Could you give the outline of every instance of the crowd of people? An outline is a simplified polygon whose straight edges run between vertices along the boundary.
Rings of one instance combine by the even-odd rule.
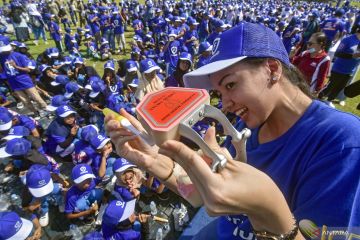
[[[137,0],[116,2],[109,1],[55,0],[44,1],[32,0],[13,0],[0,7],[0,132],[2,144],[0,157],[7,173],[18,175],[23,185],[21,210],[0,213],[0,239],[41,239],[42,228],[50,224],[49,205],[54,205],[75,224],[82,222],[93,223],[100,206],[107,203],[100,232],[91,233],[105,239],[141,239],[141,233],[132,227],[136,221],[144,224],[149,216],[145,214],[135,214],[136,202],[145,191],[153,191],[161,200],[169,189],[178,192],[173,175],[174,168],[167,176],[169,166],[161,165],[155,170],[134,157],[133,151],[143,152],[148,162],[158,165],[151,157],[155,149],[137,143],[131,148],[115,132],[128,135],[102,113],[106,107],[129,118],[136,125],[136,106],[146,94],[168,87],[196,87],[209,89],[213,105],[221,109],[236,126],[241,127],[245,125],[262,136],[249,142],[249,163],[270,175],[283,194],[295,219],[310,218],[320,224],[338,227],[347,227],[360,222],[358,218],[350,218],[360,209],[353,206],[359,175],[353,172],[360,163],[355,151],[341,152],[316,152],[311,145],[322,144],[321,140],[334,129],[325,129],[321,137],[311,143],[310,127],[329,123],[320,112],[324,110],[329,120],[335,98],[344,106],[346,97],[354,97],[360,94],[359,83],[355,77],[360,60],[360,11],[348,2],[338,2],[337,6],[329,3],[290,1],[146,1],[142,5]],[[246,206],[225,206],[225,210],[214,210],[209,207],[208,194],[195,179],[196,174],[187,172],[196,186],[208,211],[220,215],[245,213],[249,216],[222,218],[218,234],[213,225],[195,239],[242,239],[246,228],[250,235],[251,229],[282,233],[289,229],[289,223],[276,227],[271,225],[279,222],[262,222]],[[311,183],[319,189],[323,186],[312,179],[305,189],[293,184],[307,181],[301,173],[316,174],[329,164],[334,171],[340,158],[348,165],[342,176],[334,175],[335,189],[345,183],[349,191],[340,198],[347,202],[338,215],[324,219],[324,213],[307,214],[325,200],[308,189]],[[281,126],[273,123],[272,118],[250,120],[253,109],[270,114],[262,104],[266,103],[275,110],[287,100],[294,103],[299,113],[283,115],[288,121]],[[260,163],[255,161],[266,149],[256,150],[258,145],[265,145],[275,139],[278,143],[269,145],[273,152],[298,164],[293,177],[286,179],[274,167],[287,171],[293,167],[289,162],[280,166],[270,161],[275,156],[271,154]],[[206,118],[194,126],[194,130],[209,140],[215,125],[218,137],[224,135],[221,126]],[[185,162],[187,150],[174,156],[177,144],[165,146],[160,158],[176,160],[186,172],[189,168]],[[225,79],[234,71],[239,71],[239,79],[254,78],[243,95],[230,90],[238,84]],[[343,130],[345,137],[327,139],[340,148],[340,139],[345,149],[359,148],[358,141],[348,142],[354,138],[347,130]],[[279,149],[291,135],[310,140],[295,144],[292,148]],[[60,162],[73,162],[71,177],[61,174]],[[270,71],[269,86],[253,91],[263,84],[258,75]],[[236,108],[230,106],[243,98],[260,103]],[[31,54],[31,49],[42,42],[49,47],[37,56]],[[85,63],[87,58],[103,65],[103,74]],[[358,118],[337,116],[359,130]],[[234,149],[227,138],[224,143],[234,158]],[[44,117],[52,120],[46,127],[38,122]],[[325,162],[317,165],[311,161],[314,155]],[[280,79],[292,82],[275,89]],[[131,32],[132,40],[126,44],[125,31]],[[27,108],[31,112],[25,116],[16,111]],[[16,39],[11,38],[9,25],[13,26]],[[270,125],[282,133],[274,137]],[[305,155],[307,160],[298,160],[298,151]],[[276,195],[280,206],[285,200]],[[326,102],[330,107],[321,104],[316,98]],[[322,175],[327,180],[330,170]],[[285,206],[281,211],[290,216]],[[318,118],[312,120],[310,110]],[[23,43],[31,39],[34,45]],[[235,59],[229,64],[225,59]],[[131,57],[126,59],[129,48]],[[340,178],[348,173],[348,179]],[[302,92],[295,91],[291,84]]]

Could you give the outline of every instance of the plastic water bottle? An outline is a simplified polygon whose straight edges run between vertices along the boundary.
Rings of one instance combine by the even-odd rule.
[[[157,213],[157,209],[156,205],[154,201],[151,201],[150,203],[151,215],[156,215]]]
[[[70,232],[73,240],[79,240],[83,239],[83,235],[81,231],[80,230],[77,225],[73,224],[71,224],[70,227]]]
[[[11,203],[16,206],[21,206],[21,200],[20,196],[14,193],[13,194],[12,193],[10,197],[11,199]]]
[[[158,229],[156,235],[156,236],[155,240],[162,240],[163,238],[163,232],[161,227],[159,228]]]

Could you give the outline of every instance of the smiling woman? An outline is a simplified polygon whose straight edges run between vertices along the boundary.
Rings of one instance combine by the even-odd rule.
[[[304,81],[291,65],[286,51],[279,37],[271,30],[261,25],[244,22],[220,35],[215,41],[214,51],[210,63],[194,71],[184,75],[184,82],[186,87],[214,89],[221,93],[224,109],[238,115],[241,120],[235,125],[239,129],[247,127],[252,129],[252,134],[247,142],[246,151],[248,162],[234,161],[235,149],[240,149],[239,143],[226,139],[225,148],[220,148],[215,139],[215,128],[209,128],[204,139],[213,150],[227,157],[227,165],[217,173],[211,171],[204,158],[178,141],[169,140],[160,146],[149,146],[138,138],[131,136],[111,117],[106,118],[106,128],[117,149],[118,154],[161,179],[166,179],[165,184],[174,191],[178,192],[178,176],[172,173],[178,171],[179,164],[190,178],[196,189],[191,194],[199,196],[209,215],[221,216],[216,222],[202,229],[195,239],[242,239],[249,237],[260,239],[304,239],[298,228],[298,223],[303,219],[311,220],[319,226],[346,227],[359,223],[360,216],[356,213],[360,210],[354,196],[358,193],[360,158],[360,121],[358,117],[332,109],[324,103],[312,99]],[[135,127],[144,130],[138,121],[122,110],[121,114],[128,118]]]

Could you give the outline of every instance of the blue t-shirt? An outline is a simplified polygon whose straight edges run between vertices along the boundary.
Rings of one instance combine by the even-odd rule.
[[[100,28],[99,19],[98,19],[94,21],[92,21],[92,20],[96,19],[94,18],[98,16],[95,14],[90,14],[88,17],[88,21],[90,25],[92,32],[92,34],[95,34],[100,31]]]
[[[133,194],[129,191],[129,189],[123,186],[120,186],[116,184],[114,186],[114,192],[113,190],[112,194],[117,200],[121,200],[127,202],[134,199],[134,198]]]
[[[18,123],[16,125],[24,126],[24,127],[28,128],[30,132],[34,130],[36,127],[35,121],[33,120],[29,117],[25,115],[17,115],[14,117],[18,119]]]
[[[48,26],[49,32],[50,30],[50,35],[52,36],[53,40],[58,41],[60,41],[61,40],[60,29],[57,23],[56,23],[52,21],[51,21]]]
[[[57,118],[51,122],[46,132],[47,139],[44,145],[46,153],[55,153],[57,147],[60,143],[64,142],[69,135],[71,130],[71,127],[64,124],[62,118]]]
[[[346,228],[351,218],[354,223],[359,223],[360,215],[351,215],[359,213],[360,205],[354,202],[356,191],[359,191],[360,147],[360,119],[356,116],[336,110],[318,101],[313,101],[304,114],[288,131],[278,138],[268,143],[259,144],[258,139],[259,128],[253,130],[250,138],[247,143],[247,151],[248,163],[269,175],[283,193],[291,210],[298,222],[304,219],[314,222],[317,226],[342,227]],[[241,239],[251,235],[248,239],[255,239],[250,222],[245,215],[220,217],[217,230],[219,239]],[[229,147],[230,152],[234,155],[234,147]],[[244,124],[239,123],[237,127]]]
[[[122,20],[120,16],[120,15],[116,14],[118,15],[116,15],[111,18],[111,22],[114,26],[114,34],[123,34],[124,32],[124,28]]]
[[[343,32],[344,30],[344,24],[342,20],[337,18],[332,17],[332,18],[327,19],[321,24],[321,28],[323,32],[324,32],[326,36],[328,41],[332,41],[336,35],[337,32]]]
[[[96,152],[90,145],[90,144],[85,141],[81,139],[75,143],[75,148],[73,153],[72,156],[74,164],[79,164],[84,163],[90,165],[91,163],[93,154],[96,154]]]
[[[131,228],[126,230],[119,230],[115,227],[111,226],[109,226],[103,223],[102,226],[102,230],[103,236],[105,239],[106,240],[114,240],[112,239],[119,240],[140,240],[141,238],[141,234]]]
[[[34,85],[28,73],[20,71],[16,69],[9,64],[9,61],[13,61],[15,62],[17,66],[24,67],[31,67],[32,63],[29,58],[22,54],[17,52],[11,52],[10,54],[6,55],[1,54],[0,57],[0,63],[4,73],[7,79],[11,89],[14,91],[18,91],[28,89],[34,87]]]
[[[208,57],[200,56],[198,61],[197,64],[197,68],[199,68],[209,63],[210,61],[211,56]]]
[[[79,199],[84,198],[88,198],[91,192],[91,190],[95,188],[95,182],[92,180],[90,185],[88,189],[84,191],[83,191],[77,188],[75,185],[71,187],[68,191],[66,195],[65,210],[64,212],[67,214],[80,212],[80,211],[77,207],[76,203]]]
[[[337,57],[334,62],[332,69],[332,71],[343,74],[347,74],[354,75],[357,68],[357,67],[360,62],[360,58],[344,59],[346,58]],[[359,51],[358,46],[360,45],[360,41],[357,37],[355,33],[343,39],[337,49],[336,52],[353,54]]]

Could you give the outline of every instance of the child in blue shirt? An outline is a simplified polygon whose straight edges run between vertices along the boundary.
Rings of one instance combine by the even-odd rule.
[[[78,134],[79,141],[75,142],[75,147],[74,151],[72,155],[73,162],[75,165],[83,163],[90,165],[91,165],[92,159],[92,155],[97,153],[96,152],[91,146],[90,143],[90,139],[98,135],[98,128],[94,125],[88,125],[79,129]]]
[[[140,195],[140,188],[145,179],[145,177],[140,169],[139,169],[134,165],[130,163],[124,158],[117,158],[113,165],[113,171],[116,177],[116,181],[114,185],[114,190],[112,191],[112,195],[115,199],[120,200],[127,202],[134,199],[139,199]]]
[[[112,144],[110,140],[110,139],[105,136],[100,134],[100,135],[95,136],[90,139],[90,143],[91,147],[95,150],[95,153],[88,157],[91,159],[91,166],[94,173],[96,177],[96,183],[100,183],[101,181],[105,182],[110,179],[110,178],[113,174],[112,170],[112,166],[115,160],[115,158],[111,156],[112,152]]]
[[[73,168],[71,176],[75,184],[68,191],[66,195],[65,208],[65,212],[68,219],[84,219],[84,218],[92,220],[92,216],[98,211],[98,206],[101,202],[103,194],[103,190],[95,187],[94,177],[95,177],[90,166],[86,164],[79,164]]]

